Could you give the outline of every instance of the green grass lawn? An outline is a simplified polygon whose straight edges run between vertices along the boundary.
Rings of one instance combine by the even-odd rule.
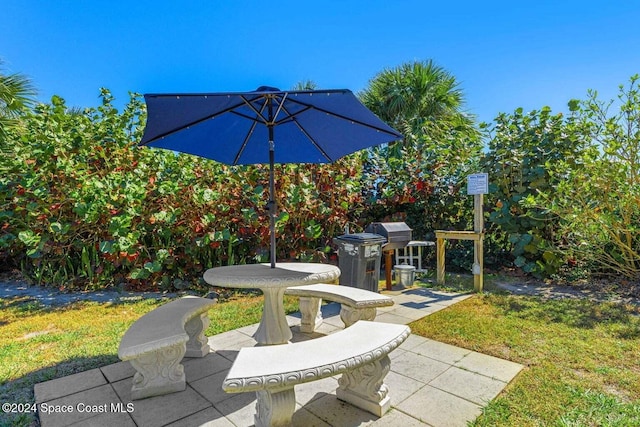
[[[37,383],[61,377],[118,362],[117,349],[121,338],[131,324],[145,313],[168,301],[152,299],[129,302],[103,304],[91,302],[80,302],[56,308],[47,307],[26,298],[0,299],[0,402],[33,404],[34,400],[33,387]],[[262,297],[255,293],[234,293],[208,312],[211,322],[205,334],[209,336],[259,322],[262,311]],[[0,411],[0,426],[30,426],[35,418],[33,414],[5,414]],[[285,297],[285,309],[288,313],[298,311],[297,298]]]
[[[520,363],[527,366],[496,400],[491,402],[474,426],[640,426],[640,312],[637,308],[607,303],[598,303],[582,300],[543,300],[537,297],[486,294],[475,296],[411,324],[413,333],[461,347]]]
[[[527,366],[497,399],[491,402],[474,425],[481,426],[640,426],[640,310],[632,307],[580,300],[546,301],[536,297],[485,294],[475,296],[411,324],[413,333],[520,363]],[[77,303],[60,308],[49,308],[25,299],[0,300],[0,402],[33,403],[33,387],[36,383],[116,362],[119,340],[131,322],[165,301],[151,300],[113,304]],[[258,322],[261,314],[261,297],[254,294],[235,294],[209,311],[211,325],[206,333],[210,335]],[[0,413],[0,426],[29,425],[36,419],[32,414],[17,416]],[[286,298],[286,312],[297,311],[296,299]]]

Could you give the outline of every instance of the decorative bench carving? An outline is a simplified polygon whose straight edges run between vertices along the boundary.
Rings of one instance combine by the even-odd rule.
[[[310,333],[322,324],[323,320],[320,308],[322,299],[333,301],[341,304],[340,316],[346,327],[353,325],[357,320],[374,320],[376,316],[376,308],[394,305],[393,298],[366,290],[352,287],[326,284],[309,285],[290,287],[284,292],[288,295],[300,296],[301,327],[301,332]]]
[[[224,392],[233,393],[255,391],[257,396],[256,412],[254,419],[256,427],[290,425],[295,408],[295,385],[313,381],[341,374],[336,395],[340,399],[381,417],[391,406],[387,387],[383,381],[390,369],[389,353],[399,346],[410,334],[409,326],[366,321],[359,321],[350,327],[325,337],[289,344],[242,348],[223,383]]]
[[[207,338],[203,333],[210,323],[206,313],[218,300],[187,296],[163,305],[144,315],[130,326],[119,344],[118,355],[121,360],[130,362],[137,371],[133,378],[131,398],[133,400],[180,391],[186,389],[186,383],[183,365],[180,363],[184,356],[191,357],[203,357],[210,352]]]

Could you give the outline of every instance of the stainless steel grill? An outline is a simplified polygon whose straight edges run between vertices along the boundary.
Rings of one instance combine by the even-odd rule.
[[[404,248],[412,239],[412,229],[408,227],[406,223],[402,222],[375,222],[366,227],[365,232],[377,234],[386,238],[387,243],[382,246],[382,251],[388,251],[400,248]]]

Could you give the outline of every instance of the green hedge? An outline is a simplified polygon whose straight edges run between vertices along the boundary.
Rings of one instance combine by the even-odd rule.
[[[216,162],[163,150],[137,147],[143,127],[145,105],[135,95],[121,113],[115,109],[110,92],[103,90],[101,107],[80,111],[69,109],[61,98],[54,97],[51,104],[40,105],[22,118],[22,125],[9,135],[7,154],[0,161],[2,175],[0,179],[0,257],[5,265],[17,267],[38,282],[69,288],[101,288],[126,283],[132,287],[169,289],[189,286],[198,282],[203,270],[212,266],[267,260],[269,233],[266,210],[268,170],[266,166],[230,167]],[[358,180],[358,162],[348,158],[333,165],[282,166],[277,169],[277,188],[280,206],[278,223],[278,259],[317,259],[328,256],[330,237],[339,234],[346,224],[358,217],[363,205]]]

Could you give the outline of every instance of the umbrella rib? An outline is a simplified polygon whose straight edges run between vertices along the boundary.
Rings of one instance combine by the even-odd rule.
[[[255,129],[258,123],[261,122],[258,118],[263,119],[262,123],[266,124],[268,122],[264,118],[263,113],[264,109],[268,106],[266,102],[262,104],[260,111],[259,111],[243,96],[241,96],[246,105],[254,111],[257,116],[256,118],[234,111],[232,113],[239,115],[248,119],[252,121],[251,127],[247,133],[239,150],[237,154],[234,159],[233,165],[238,164],[239,160],[243,153],[247,145],[249,140]]]
[[[285,92],[280,101],[278,107],[275,114],[272,117],[273,123],[271,124],[277,124],[275,120],[275,118],[277,118],[281,110],[284,109],[284,104],[287,98],[288,94],[288,92]],[[286,108],[285,111],[287,111]]]
[[[244,113],[243,113],[236,111],[230,111],[230,113],[234,114],[241,117],[245,118],[252,121],[256,123],[262,123],[266,124],[266,120],[263,119],[265,118],[259,117],[264,120],[259,120],[255,117],[250,116]]]
[[[306,130],[296,119],[294,114],[290,114],[288,110],[286,107],[283,107],[286,113],[290,115],[290,119],[300,130],[324,157],[330,162],[334,161],[326,152],[315,140]]]
[[[280,121],[274,123],[278,125],[289,122],[290,121],[295,121],[295,117],[307,111],[313,107],[307,106],[301,110],[295,113],[290,113],[288,109],[287,109],[283,105],[282,109],[288,114]]]
[[[383,132],[390,135],[402,137],[402,135],[398,134],[364,122],[354,119],[350,117],[339,114],[319,107],[290,98],[290,102],[298,104],[315,110],[335,117],[341,119],[355,123],[378,131]]]
[[[253,106],[252,102],[259,99],[265,99],[265,96],[258,97],[250,101],[243,95],[239,96],[243,101],[245,105],[249,107],[257,115],[256,119],[238,112],[233,112],[251,120],[258,122],[257,118],[261,119],[262,123],[267,124],[268,120],[262,114],[267,103],[262,104],[261,110],[259,111]]]
[[[264,117],[263,112],[268,102],[263,103],[260,112],[255,108],[251,102],[255,100],[249,101],[242,95],[241,98],[249,108],[255,112],[257,116],[261,118],[263,123],[266,125],[272,124],[275,125],[281,124],[272,120],[270,121]],[[279,114],[282,109],[287,98],[288,93],[284,92],[283,96],[278,102],[278,108],[272,118],[276,118]],[[234,113],[251,120],[258,121],[258,120],[242,113],[236,112],[234,110]],[[270,99],[266,96],[263,96],[262,99]],[[255,99],[260,99],[259,97]]]
[[[237,165],[247,145],[249,140],[255,129],[258,123],[255,119],[252,123],[251,127],[247,133],[239,150],[233,161],[233,165]]]
[[[168,131],[160,134],[145,142],[145,145],[149,143],[163,138],[172,134],[176,133],[185,129],[221,115],[231,111],[240,106],[244,104],[244,103],[238,103],[225,109],[199,119],[188,123],[184,125],[179,128]]]

